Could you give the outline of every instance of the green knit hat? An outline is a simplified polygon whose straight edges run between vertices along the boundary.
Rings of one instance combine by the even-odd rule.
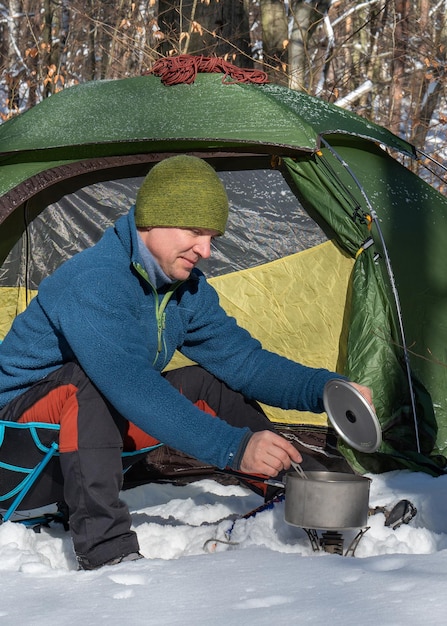
[[[135,210],[135,221],[137,227],[158,227],[199,228],[212,229],[224,234],[228,215],[228,198],[223,184],[212,167],[202,159],[187,155],[179,155],[164,160],[156,164],[147,175],[138,191]]]

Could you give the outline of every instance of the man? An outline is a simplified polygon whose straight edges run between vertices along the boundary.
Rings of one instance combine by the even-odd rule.
[[[321,369],[311,369],[267,351],[220,308],[216,292],[195,267],[200,259],[209,258],[212,239],[224,233],[228,215],[228,201],[224,187],[212,167],[197,157],[181,155],[162,161],[151,169],[138,192],[135,207],[108,229],[96,245],[71,258],[41,284],[38,294],[24,313],[18,316],[0,348],[0,418],[24,422],[40,421],[60,424],[59,448],[65,500],[69,510],[70,530],[80,568],[90,569],[140,557],[138,543],[126,505],[118,498],[122,483],[121,454],[123,446],[138,449],[157,440],[214,466],[273,477],[303,459],[293,445],[270,429],[257,429],[249,403],[254,400],[281,407],[323,412],[322,396],[325,382],[340,375]],[[183,385],[161,374],[177,348],[229,389],[239,394],[240,419],[233,425],[200,409]],[[252,427],[243,418],[245,400]],[[357,386],[370,402],[370,389]]]

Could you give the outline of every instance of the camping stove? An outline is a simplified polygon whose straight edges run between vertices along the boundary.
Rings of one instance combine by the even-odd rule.
[[[334,530],[328,530],[323,532],[320,537],[316,529],[303,529],[306,533],[309,539],[314,552],[319,551],[324,551],[333,554],[337,554],[343,556],[355,556],[355,551],[361,539],[370,527],[366,527],[359,530],[355,536],[351,541],[345,552],[344,547],[344,536],[340,531]]]
[[[284,518],[287,523],[305,530],[310,540],[314,551],[321,550],[335,554],[353,555],[360,540],[368,529],[367,524],[369,508],[369,496],[370,478],[351,474],[323,471],[306,472],[304,479],[297,471],[286,474],[285,501],[285,509]],[[343,533],[348,530],[359,530],[345,552]]]

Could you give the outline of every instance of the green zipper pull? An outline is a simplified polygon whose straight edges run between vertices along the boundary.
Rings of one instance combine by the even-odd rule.
[[[161,353],[162,349],[162,335],[165,328],[166,313],[163,311],[157,322],[158,339],[157,356]]]
[[[153,287],[155,302],[155,311],[157,327],[157,352],[153,362],[153,366],[156,363],[163,348],[163,331],[165,330],[166,318],[166,314],[165,310],[168,303],[178,286],[185,281],[178,281],[173,284],[163,297],[161,302],[159,302],[158,293]]]

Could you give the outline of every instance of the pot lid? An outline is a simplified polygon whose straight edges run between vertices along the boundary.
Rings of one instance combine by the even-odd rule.
[[[343,440],[356,450],[367,453],[375,452],[379,447],[382,441],[382,434],[380,425],[374,410],[360,392],[349,382],[341,379],[332,379],[326,383],[323,396],[324,406],[333,427]]]

